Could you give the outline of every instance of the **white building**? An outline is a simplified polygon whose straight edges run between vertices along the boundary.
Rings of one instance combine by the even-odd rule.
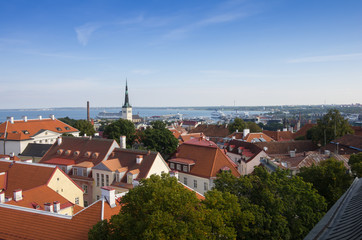
[[[64,133],[71,134],[74,136],[79,136],[79,130],[76,129],[67,124],[60,121],[53,116],[55,115],[51,115],[49,119],[43,119],[40,115],[38,119],[28,119],[25,115],[22,120],[16,120],[15,121],[13,117],[9,117],[8,120],[0,125],[0,153],[8,155],[12,153],[12,154],[17,155],[23,152],[29,143],[48,144],[53,144],[59,136],[60,136]]]

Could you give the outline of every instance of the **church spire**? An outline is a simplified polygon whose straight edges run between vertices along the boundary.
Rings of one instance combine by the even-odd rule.
[[[126,82],[125,95],[125,101],[123,107],[124,108],[126,108],[131,107],[130,102],[129,104],[128,89],[127,79],[126,78]]]

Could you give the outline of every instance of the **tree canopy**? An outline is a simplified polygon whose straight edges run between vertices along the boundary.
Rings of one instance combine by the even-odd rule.
[[[319,194],[325,198],[329,209],[335,203],[348,188],[352,182],[352,178],[349,174],[346,167],[345,168],[344,163],[333,158],[331,158],[321,162],[318,166],[314,165],[310,167],[304,167],[300,169],[300,173],[298,175],[303,178],[304,181],[312,183],[315,189],[317,189]]]
[[[235,118],[233,122],[229,124],[228,128],[230,133],[232,133],[236,131],[237,130],[241,132],[244,130],[242,129],[250,129],[250,132],[260,132],[263,130],[254,122],[245,122],[243,119],[239,118]]]
[[[309,130],[308,137],[312,139],[313,141],[322,145],[325,145],[334,139],[344,136],[346,134],[350,134],[354,132],[347,120],[343,117],[337,109],[330,109],[327,114],[325,114],[322,118],[317,120],[317,125],[313,127]]]
[[[93,136],[96,132],[93,125],[89,122],[86,120],[80,120],[72,119],[68,117],[64,117],[66,118],[61,118],[57,119],[79,130],[80,131],[80,135],[83,136],[86,134],[88,136]]]
[[[104,130],[104,134],[107,138],[116,140],[118,143],[120,140],[120,136],[126,136],[127,146],[129,148],[131,147],[134,141],[136,132],[134,124],[130,121],[125,119],[120,119],[106,126]]]
[[[350,165],[353,175],[359,178],[361,178],[362,176],[362,152],[357,153],[359,154],[352,154],[350,157],[348,164]]]
[[[255,169],[254,174],[237,178],[229,173],[222,173],[215,181],[215,188],[220,191],[227,192],[237,196],[242,212],[249,211],[249,215],[243,215],[249,217],[250,221],[249,224],[237,227],[237,239],[303,239],[324,214],[326,209],[326,204],[324,198],[317,193],[310,183],[306,183],[298,176],[289,177],[288,172],[279,170],[270,174],[263,168],[259,167]]]
[[[178,145],[178,141],[174,136],[171,131],[170,131],[166,128],[166,124],[161,121],[155,121],[151,123],[151,127],[146,129],[143,133],[140,134],[140,140],[144,145],[147,149],[156,151],[160,152],[165,159],[171,154],[176,151]]]

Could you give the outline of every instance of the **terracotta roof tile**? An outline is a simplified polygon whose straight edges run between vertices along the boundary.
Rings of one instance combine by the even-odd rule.
[[[275,141],[272,138],[267,135],[263,133],[250,133],[242,139],[247,142],[254,142],[256,138],[257,140],[258,138],[257,142],[258,141],[260,140],[258,139],[263,139],[267,142]]]
[[[278,141],[286,141],[293,140],[294,138],[294,134],[292,132],[288,131],[275,131],[263,130],[263,134],[264,133],[273,139],[273,140]]]
[[[298,140],[300,141],[296,141],[268,142],[263,142],[253,143],[264,150],[265,146],[267,149],[265,152],[268,154],[289,154],[289,151],[297,149],[297,152],[304,152],[312,151],[316,150],[319,147],[310,140]]]
[[[4,133],[7,125],[7,134],[8,132],[7,139],[10,140],[20,140],[31,139],[31,137],[43,130],[48,130],[59,133],[67,133],[76,132],[80,131],[76,129],[67,124],[56,119],[55,120],[49,119],[41,119],[43,120],[36,119],[32,119],[25,122],[22,120],[15,120],[13,124],[5,122],[0,125],[0,133]],[[1,135],[0,139],[4,139],[5,135]]]
[[[190,130],[189,133],[204,133],[205,136],[210,137],[225,137],[229,135],[229,131],[226,125],[214,125],[200,124],[202,125],[198,125],[195,129]]]
[[[220,171],[220,169],[226,166],[230,168],[233,175],[240,176],[232,162],[225,154],[222,150],[217,147],[215,143],[205,140],[192,139],[178,147],[177,152],[172,158],[179,158],[188,159],[193,161],[196,163],[192,166],[189,174],[207,178],[215,177]]]

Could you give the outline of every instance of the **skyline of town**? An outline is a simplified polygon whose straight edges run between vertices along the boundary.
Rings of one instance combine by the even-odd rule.
[[[94,107],[114,107],[122,105],[125,83],[127,78],[132,106],[155,107],[178,106],[224,106],[349,104],[362,102],[362,96],[359,92],[362,86],[362,46],[359,40],[362,36],[359,24],[362,20],[360,10],[362,5],[361,1],[328,1],[328,3],[311,1],[215,1],[201,2],[187,1],[168,3],[161,1],[125,2],[121,1],[91,2],[55,2],[39,1],[35,2],[20,1],[0,2],[0,66],[2,86],[0,92],[2,99],[12,99],[0,102],[0,109],[67,107],[79,107],[89,100]]]

